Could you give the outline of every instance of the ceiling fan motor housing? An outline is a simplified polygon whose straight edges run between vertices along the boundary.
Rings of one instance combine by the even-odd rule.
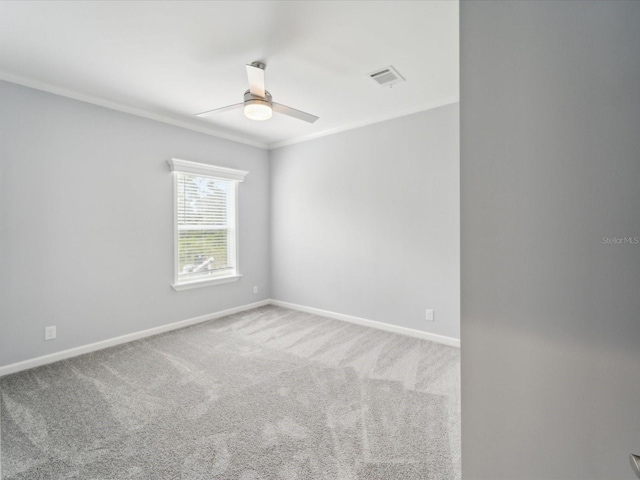
[[[269,119],[272,115],[272,97],[270,93],[265,90],[265,98],[252,94],[248,89],[244,95],[244,108],[245,116],[251,119],[260,121]]]
[[[262,97],[251,94],[250,90],[247,90],[244,94],[244,99],[245,105],[249,102],[257,101],[270,106],[272,105],[272,97],[270,93],[265,90],[265,96],[263,99]]]

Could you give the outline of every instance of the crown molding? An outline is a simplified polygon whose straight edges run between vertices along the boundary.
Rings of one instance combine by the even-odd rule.
[[[194,124],[176,117],[166,115],[140,108],[134,107],[98,97],[55,86],[47,83],[33,80],[0,71],[0,80],[12,83],[76,100],[133,115],[145,118],[223,139],[264,149],[268,149],[268,145],[264,143],[253,141],[242,136],[219,131],[216,129]]]
[[[90,95],[59,87],[46,83],[26,78],[5,72],[0,71],[0,80],[95,105],[171,125],[223,139],[267,150],[271,150],[299,143],[374,124],[460,102],[459,96],[445,98],[437,101],[419,105],[390,114],[375,117],[303,136],[275,142],[269,144],[251,140],[241,135],[235,135],[212,128],[191,123],[180,118],[163,114]]]
[[[272,143],[268,145],[268,149],[272,150],[286,146],[304,142],[318,138],[349,130],[360,128],[365,126],[390,120],[433,109],[452,104],[459,103],[459,96],[445,98],[437,101],[424,104],[390,114],[373,117],[364,121],[360,121],[308,135],[287,140]]]

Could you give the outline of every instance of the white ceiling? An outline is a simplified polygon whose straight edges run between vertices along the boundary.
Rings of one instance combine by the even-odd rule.
[[[265,148],[271,148],[459,101],[458,1],[411,1],[212,1],[208,2],[60,1],[29,2],[0,1],[0,79],[26,85]],[[247,120],[240,109],[200,119],[194,113],[241,102],[244,91],[248,88],[245,65],[257,59],[266,63],[266,86],[275,101],[321,117],[314,125],[277,114],[267,122]],[[407,80],[387,89],[379,86],[366,74],[392,64]]]

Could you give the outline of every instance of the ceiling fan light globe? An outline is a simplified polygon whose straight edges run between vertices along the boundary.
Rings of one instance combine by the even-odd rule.
[[[244,107],[244,115],[248,118],[253,120],[262,121],[270,119],[272,116],[272,108],[270,104],[264,101],[258,100],[250,100],[245,102]]]

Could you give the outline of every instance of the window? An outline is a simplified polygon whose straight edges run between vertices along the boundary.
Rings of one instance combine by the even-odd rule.
[[[239,279],[237,251],[237,194],[238,186],[248,172],[182,160],[172,158],[169,162],[174,177],[175,249],[175,270],[173,287],[178,290],[234,281]]]

